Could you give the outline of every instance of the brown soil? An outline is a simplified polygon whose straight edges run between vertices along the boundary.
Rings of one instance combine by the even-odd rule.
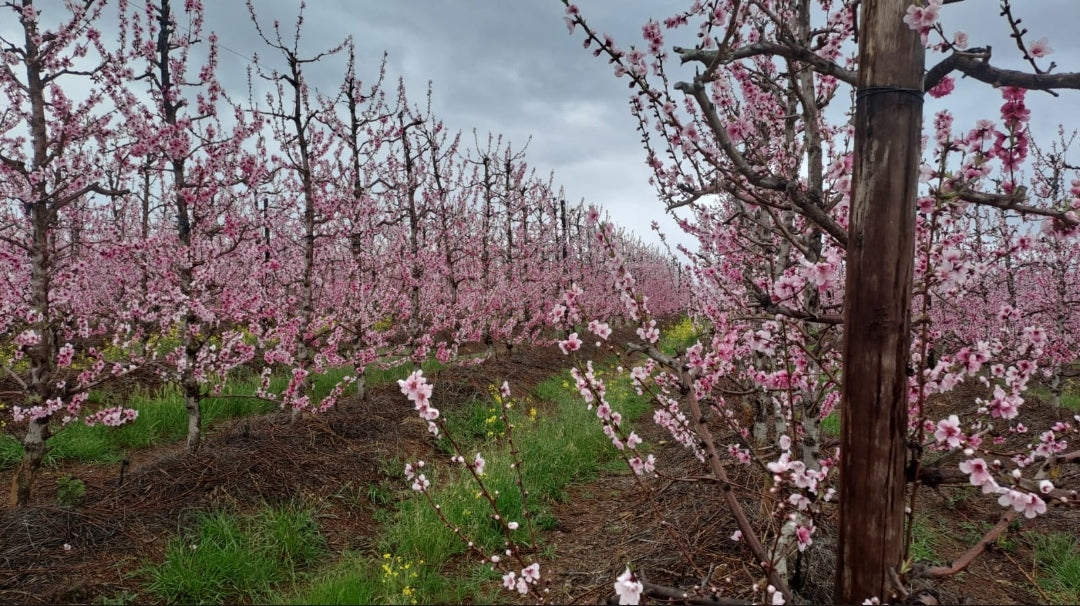
[[[430,437],[394,384],[370,389],[366,401],[347,397],[329,412],[290,423],[285,413],[238,420],[210,432],[199,455],[188,456],[180,443],[133,453],[123,475],[119,466],[69,465],[40,473],[32,506],[0,512],[0,603],[92,603],[125,592],[138,595],[141,580],[131,574],[147,561],[160,561],[167,543],[195,512],[225,504],[242,511],[272,503],[302,500],[320,504],[320,522],[332,551],[370,549],[379,524],[373,518],[378,506],[366,497],[368,486],[400,487],[402,480],[396,461],[432,456]],[[735,524],[718,499],[715,486],[703,478],[700,463],[645,418],[639,430],[658,458],[661,477],[650,482],[651,502],[629,474],[610,474],[597,482],[572,488],[566,501],[553,506],[558,525],[543,539],[555,555],[544,559],[554,603],[600,603],[612,596],[612,582],[629,562],[653,583],[686,589],[701,582],[748,589],[758,576],[741,545],[730,540]],[[1022,538],[1023,532],[1074,531],[1077,511],[1055,511],[1025,525],[1020,539],[1013,533],[963,573],[934,588],[942,603],[1029,603],[1044,601],[1026,575],[1032,574],[1031,549]],[[540,381],[565,367],[566,360],[555,348],[518,348],[480,366],[449,369],[434,378],[437,399],[444,408],[487,392],[491,384],[508,380],[517,392],[531,391]],[[984,521],[992,524],[1002,508],[964,488],[922,489],[919,506],[938,534],[935,549],[942,563],[955,557],[977,539],[974,529]],[[831,564],[828,548],[816,550],[821,560],[800,562],[806,578],[801,596],[818,604],[829,600]],[[70,473],[86,483],[86,497],[79,507],[56,507],[57,478]],[[747,510],[756,516],[761,498],[749,488],[758,483],[743,467],[732,467],[732,479]],[[971,394],[961,393],[939,404],[935,414],[970,401]],[[1034,401],[1025,413],[1051,419],[1061,415]],[[824,547],[831,542],[832,524],[823,519],[815,539]],[[726,597],[753,597],[749,592],[733,592]],[[0,475],[0,482],[10,483],[11,470]],[[664,523],[657,523],[653,511],[663,511]],[[684,539],[673,539],[673,528]],[[690,555],[697,569],[686,563]]]

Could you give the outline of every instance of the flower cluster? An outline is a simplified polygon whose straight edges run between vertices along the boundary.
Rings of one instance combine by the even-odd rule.
[[[434,423],[440,414],[439,410],[431,405],[430,398],[433,392],[433,386],[428,383],[421,370],[416,370],[406,379],[397,381],[401,391],[409,400],[413,401],[420,418],[428,422],[428,431],[437,436],[439,432],[438,426]]]
[[[537,584],[540,579],[540,568],[539,564],[535,562],[521,569],[519,577],[514,571],[510,571],[502,576],[503,585],[506,589],[515,590],[522,595],[527,595],[531,586]]]
[[[919,32],[921,37],[922,42],[925,46],[928,41],[928,34],[938,21],[941,8],[943,4],[943,0],[927,0],[925,5],[914,4],[908,7],[906,14],[903,20],[910,28]]]
[[[406,464],[404,472],[407,480],[412,482],[412,489],[417,492],[425,492],[430,486],[430,481],[426,478],[425,474],[419,472],[425,465],[425,461],[421,460],[414,465],[410,463]]]

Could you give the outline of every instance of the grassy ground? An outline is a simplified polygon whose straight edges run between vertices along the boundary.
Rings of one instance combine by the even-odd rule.
[[[325,540],[319,532],[318,513],[314,509],[291,505],[265,508],[255,514],[241,515],[224,510],[198,513],[188,529],[168,542],[163,560],[159,563],[147,563],[139,575],[144,578],[147,591],[165,603],[227,603],[239,600],[260,603],[271,601],[276,586],[297,580],[300,574],[326,554]]]
[[[528,514],[518,486],[513,457],[506,436],[506,428],[496,408],[500,400],[475,400],[448,421],[454,435],[469,442],[468,452],[482,452],[487,462],[482,480],[487,491],[496,497],[501,516],[521,524],[512,537],[519,544],[529,543],[529,526],[542,531],[555,523],[547,504],[565,498],[567,486],[595,478],[601,469],[616,461],[616,453],[602,432],[594,411],[586,409],[566,373],[543,382],[536,389],[536,399],[514,402],[509,412],[511,435],[520,453],[522,480],[528,491]],[[460,566],[454,559],[468,550],[424,499],[414,493],[398,503],[396,508],[386,513],[384,530],[376,540],[376,553],[348,553],[307,584],[277,597],[279,601],[298,604],[395,603],[459,603],[463,601],[491,602],[498,599],[487,582],[497,577],[488,565],[476,563]],[[448,520],[487,554],[499,554],[505,539],[474,479],[462,467],[449,465],[444,463],[425,467],[433,483],[431,494]],[[631,391],[626,375],[609,377],[608,398],[628,419],[638,416],[650,408],[648,402]]]

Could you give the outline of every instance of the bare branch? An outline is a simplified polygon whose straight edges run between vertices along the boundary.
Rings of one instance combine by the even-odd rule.
[[[762,42],[743,46],[730,52],[725,56],[721,57],[721,62],[724,63],[761,55],[778,56],[808,64],[818,73],[831,76],[852,86],[856,86],[857,78],[857,71],[849,70],[823,58],[805,47],[795,47],[773,43]],[[693,49],[674,47],[673,51],[680,55],[682,64],[693,61],[700,62],[708,66],[713,64],[717,59],[719,52],[715,50]]]
[[[955,194],[961,200],[979,205],[995,207],[1004,210],[1012,210],[1024,215],[1038,215],[1052,218],[1071,227],[1080,225],[1079,221],[1067,211],[1058,210],[1033,206],[1024,203],[1027,199],[1027,189],[1023,186],[1019,186],[1012,194],[995,194],[965,190],[961,190]]]
[[[941,82],[943,78],[953,71],[957,71],[963,74],[996,87],[1007,86],[1017,87],[1029,90],[1041,90],[1054,94],[1055,89],[1080,89],[1080,72],[1051,74],[1047,73],[1038,74],[994,67],[988,63],[991,51],[988,47],[983,53],[970,52],[956,53],[944,59],[928,71],[924,77],[923,90],[929,90]]]

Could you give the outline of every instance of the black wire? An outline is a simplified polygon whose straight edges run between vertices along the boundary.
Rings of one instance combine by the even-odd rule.
[[[875,94],[892,93],[899,93],[911,96],[922,102],[924,97],[924,91],[917,89],[889,86],[871,86],[857,89],[855,99],[858,101]]]

